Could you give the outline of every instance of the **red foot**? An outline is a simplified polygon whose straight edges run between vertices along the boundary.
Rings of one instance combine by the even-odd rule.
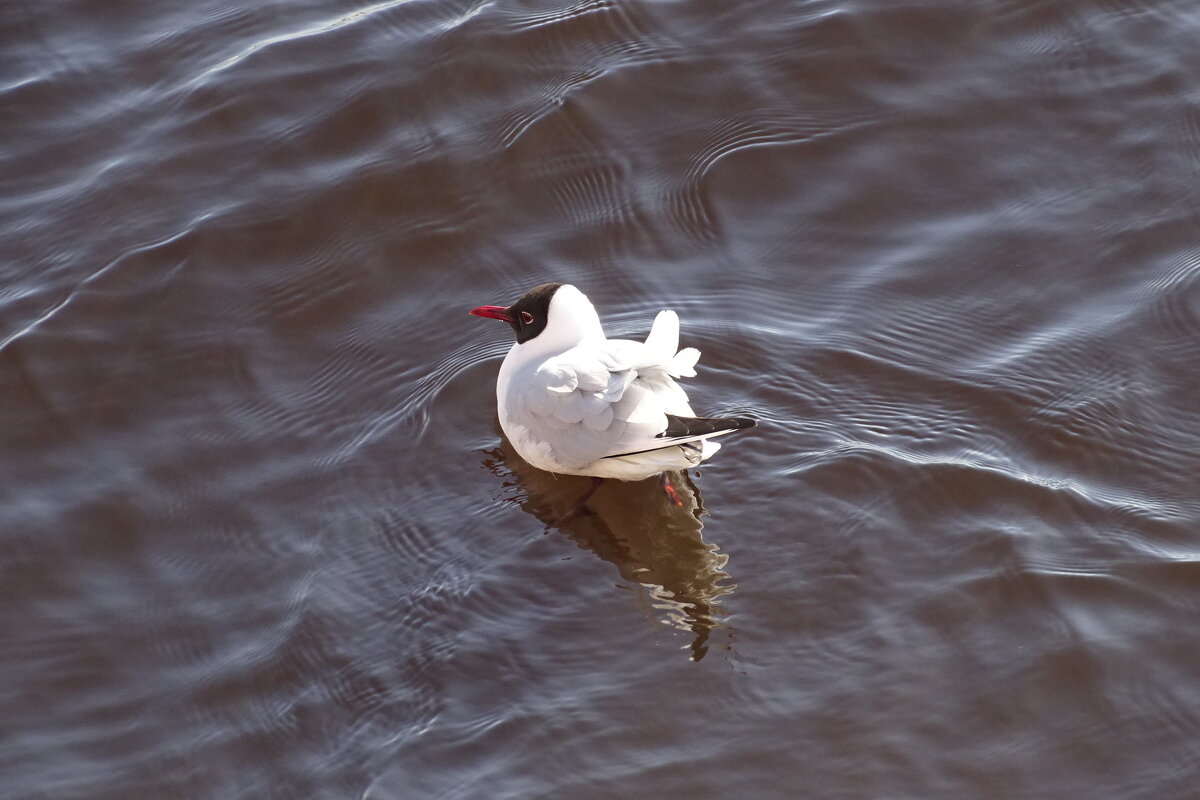
[[[669,477],[666,473],[662,473],[662,483],[664,491],[672,502],[677,507],[682,507],[683,503]]]

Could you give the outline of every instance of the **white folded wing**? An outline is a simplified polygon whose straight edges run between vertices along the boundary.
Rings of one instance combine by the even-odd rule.
[[[667,429],[667,415],[692,416],[687,396],[674,379],[694,376],[699,351],[691,347],[677,352],[679,324],[675,311],[660,311],[645,342],[611,340],[582,344],[543,362],[529,379],[514,387],[510,411],[515,420],[548,444],[563,467],[578,468],[605,457],[642,452],[694,440],[703,437],[655,438]]]

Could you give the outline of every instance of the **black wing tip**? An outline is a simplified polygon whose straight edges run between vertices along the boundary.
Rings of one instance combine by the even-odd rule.
[[[722,433],[757,427],[757,420],[745,417],[707,418],[695,418],[683,417],[667,414],[668,426],[667,430],[659,434],[654,438],[671,439],[686,436],[702,436],[706,434]],[[701,443],[694,439],[680,444],[667,442],[661,447],[631,452],[609,455],[604,458],[617,458],[666,449],[677,446],[686,448]]]
[[[696,436],[751,428],[757,426],[757,421],[751,418],[745,417],[699,418],[683,417],[667,414],[668,425],[666,430],[659,434],[655,438],[676,438],[686,436]]]

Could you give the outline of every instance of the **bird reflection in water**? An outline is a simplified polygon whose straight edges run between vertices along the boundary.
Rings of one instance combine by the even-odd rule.
[[[658,477],[637,482],[605,481],[580,509],[576,503],[592,484],[588,477],[551,474],[534,467],[519,456],[505,437],[498,448],[486,452],[483,464],[516,492],[510,499],[549,528],[561,531],[582,548],[615,565],[623,578],[642,588],[641,601],[647,616],[659,616],[662,622],[691,636],[691,660],[700,661],[708,652],[710,635],[719,628],[726,628],[718,598],[736,589],[724,569],[729,557],[703,540],[701,518],[705,513],[699,491],[686,472],[668,473],[681,505],[676,505],[666,494]]]

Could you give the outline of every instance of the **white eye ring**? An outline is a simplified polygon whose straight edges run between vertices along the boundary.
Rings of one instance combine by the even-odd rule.
[[[520,314],[521,321],[526,325],[531,324],[534,320],[533,315],[523,310]]]

